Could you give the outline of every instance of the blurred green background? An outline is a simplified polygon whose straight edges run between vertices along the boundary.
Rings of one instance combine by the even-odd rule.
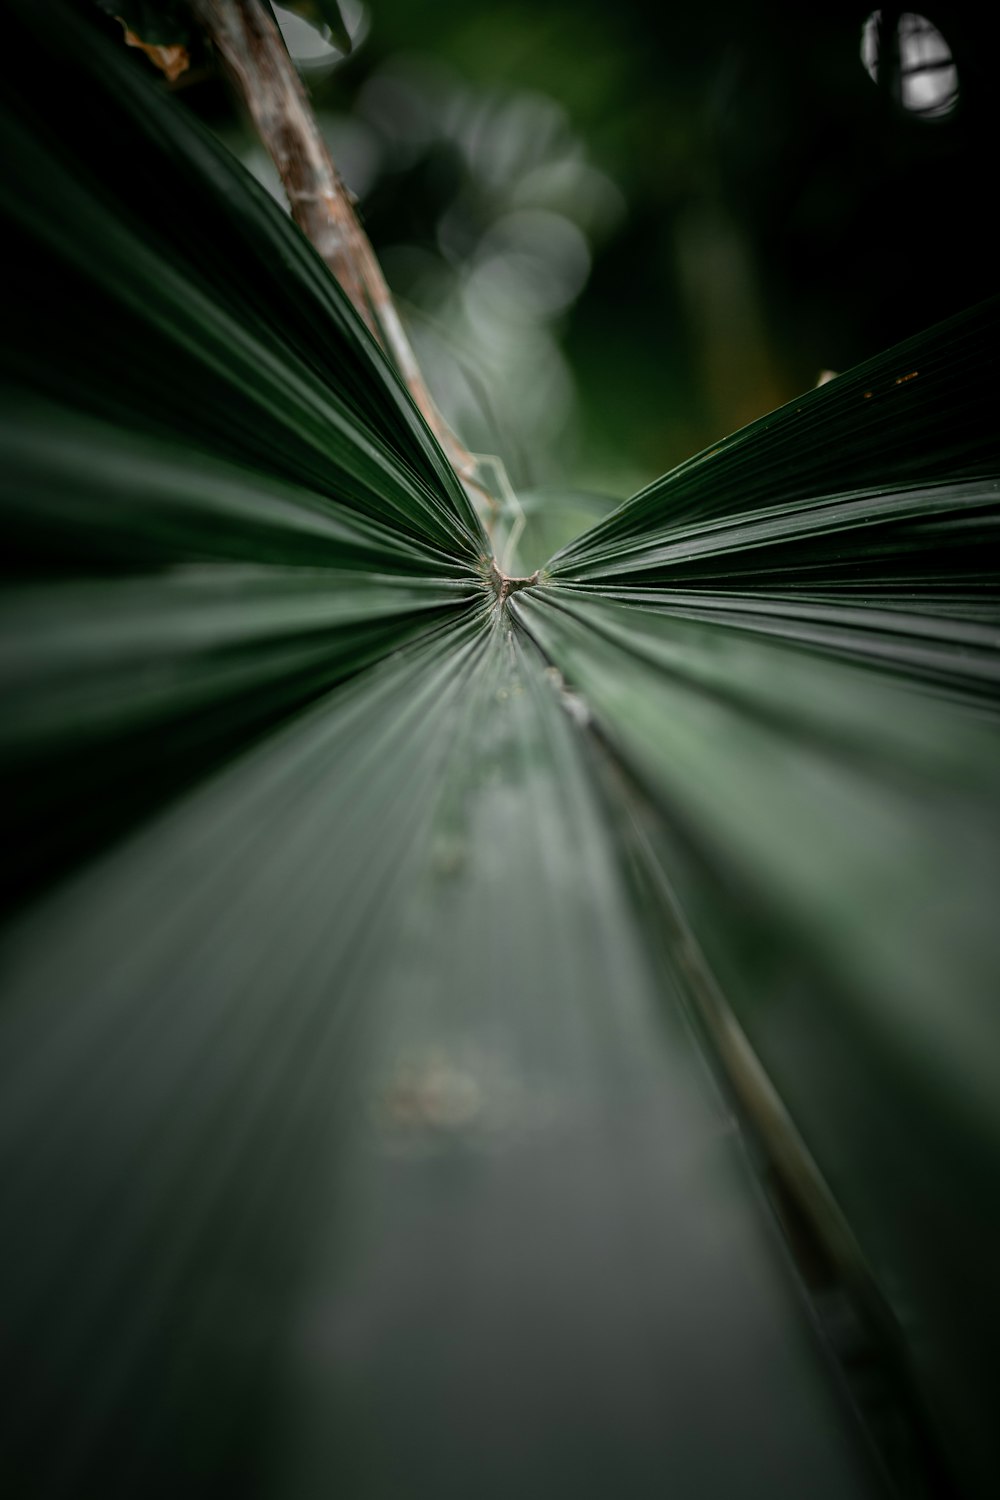
[[[998,142],[995,73],[1000,28],[995,7],[927,4],[919,14],[831,0],[673,7],[632,0],[513,0],[469,5],[466,0],[343,0],[354,53],[345,59],[322,29],[275,7],[338,162],[384,264],[439,405],[471,448],[501,455],[519,491],[551,485],[621,497],[722,436],[858,360],[995,291],[992,202]],[[280,195],[273,169],[238,118],[221,80],[196,67],[177,93],[216,127],[253,170]]]

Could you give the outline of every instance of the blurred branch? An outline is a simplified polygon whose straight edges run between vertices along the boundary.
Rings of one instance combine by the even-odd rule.
[[[317,250],[372,333],[390,355],[415,402],[466,487],[474,489],[479,510],[484,496],[491,510],[495,504],[475,477],[476,460],[451,430],[434,405],[373,249],[357,218],[350,195],[336,169],[300,79],[273,18],[258,0],[192,0],[192,8],[226,67],[281,178],[295,222]]]

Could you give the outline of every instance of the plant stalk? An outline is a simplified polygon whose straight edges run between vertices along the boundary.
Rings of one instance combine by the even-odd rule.
[[[496,505],[475,476],[476,461],[443,419],[430,394],[370,242],[355,213],[352,198],[335,167],[304,88],[273,18],[258,0],[191,0],[193,13],[212,42],[249,113],[261,141],[276,166],[295,221],[328,266],[368,328],[391,357],[416,404],[464,485],[476,490],[475,503],[482,514],[484,496],[490,512]]]

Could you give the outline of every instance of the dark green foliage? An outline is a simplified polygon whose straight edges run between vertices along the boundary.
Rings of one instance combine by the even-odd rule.
[[[108,14],[122,21],[127,28],[148,45],[165,46],[190,45],[194,27],[186,0],[95,0],[96,4]]]
[[[8,1219],[1,1278],[9,1367],[4,1477],[13,1495],[362,1497],[813,1496],[993,1492],[998,1157],[995,902],[998,848],[996,308],[966,314],[755,424],[653,486],[565,549],[501,610],[485,578],[489,546],[475,513],[393,372],[297,230],[175,105],[68,11],[56,27],[21,2],[7,16],[3,207],[7,273],[2,498],[10,580],[2,610],[10,913],[5,929],[0,1124]],[[80,130],[62,138],[16,60],[42,44]]]

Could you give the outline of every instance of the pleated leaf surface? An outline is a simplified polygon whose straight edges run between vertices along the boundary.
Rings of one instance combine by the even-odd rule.
[[[5,1477],[13,1494],[135,1496],[739,1496],[989,1492],[996,1195],[996,595],[996,312],[982,309],[781,410],[645,491],[552,560],[537,585],[498,603],[486,577],[490,546],[471,505],[389,365],[297,230],[197,124],[69,8],[18,3],[6,18],[3,197],[7,301],[2,429],[7,584],[1,605],[8,910],[3,936],[0,1139],[4,1168]],[[65,133],[45,103],[49,88],[77,127]]]

